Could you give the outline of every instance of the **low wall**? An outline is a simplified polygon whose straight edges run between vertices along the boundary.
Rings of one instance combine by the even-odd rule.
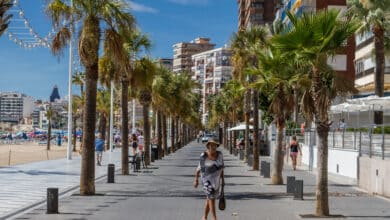
[[[351,178],[356,180],[358,177],[357,169],[358,167],[358,152],[349,150],[329,148],[328,163],[328,172]],[[310,148],[306,145],[302,144],[302,164],[309,165],[310,163]],[[313,168],[317,168],[317,149],[314,145],[312,154],[313,158]]]
[[[383,160],[380,158],[373,157],[371,158],[365,156],[359,158],[359,176],[360,178],[358,182],[360,188],[364,189],[370,193],[376,194],[388,197],[390,197],[390,160]]]

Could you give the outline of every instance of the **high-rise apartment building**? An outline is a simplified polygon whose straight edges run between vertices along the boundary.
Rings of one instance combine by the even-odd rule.
[[[202,87],[199,91],[202,96],[201,108],[200,110],[202,114],[202,123],[206,124],[208,120],[208,111],[206,103],[207,97],[212,94],[216,94],[220,91],[224,84],[232,78],[232,72],[231,59],[232,53],[230,49],[226,48],[219,48],[207,51],[193,55],[192,58],[194,65],[192,68],[192,79],[198,82]]]
[[[185,71],[190,72],[193,64],[192,65],[192,60],[191,56],[197,53],[213,49],[215,45],[210,43],[210,38],[199,38],[201,37],[197,38],[193,41],[189,42],[183,42],[175,44],[173,46],[174,59],[173,60],[173,72],[177,73],[180,72]]]
[[[28,116],[32,113],[33,109],[33,98],[20,93],[12,92],[2,92],[4,93],[0,93],[0,120],[1,122],[5,122],[18,123],[23,117],[24,116]]]
[[[158,62],[160,65],[161,66],[171,71],[173,70],[173,59],[167,58],[161,58],[157,60],[159,61]]]
[[[283,0],[281,6],[276,13],[275,20],[280,20],[284,23],[288,24],[289,22],[288,16],[286,15],[286,11],[289,11],[296,15],[300,15],[304,12],[316,12],[320,10],[333,8],[338,9],[341,11],[346,11],[347,7],[346,4],[346,0]],[[342,51],[333,57],[328,57],[328,64],[334,68],[338,73],[342,74],[350,79],[354,80],[355,76],[354,64],[355,54],[355,41],[353,37],[348,40],[346,48],[345,46]]]
[[[375,76],[376,66],[375,59],[373,56],[375,48],[374,41],[374,36],[371,31],[363,34],[357,34],[355,38],[356,40],[355,63],[355,87],[358,89],[361,96],[374,95],[375,93]],[[390,95],[390,57],[386,55],[385,60],[384,85],[384,92],[385,96]]]
[[[245,29],[251,26],[256,25],[263,25],[267,23],[271,23],[274,21],[277,4],[281,0],[238,0],[239,10],[238,15],[239,13],[239,22],[238,26],[239,30]]]

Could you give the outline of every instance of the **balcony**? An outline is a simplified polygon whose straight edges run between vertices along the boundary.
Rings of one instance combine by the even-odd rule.
[[[375,67],[371,67],[373,68],[370,68],[364,71],[356,73],[356,74],[355,78],[358,79],[363,77],[374,73],[375,69]]]

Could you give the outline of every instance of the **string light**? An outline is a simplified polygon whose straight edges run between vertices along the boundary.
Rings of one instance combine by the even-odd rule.
[[[13,6],[9,12],[13,13],[14,17],[11,20],[11,24],[8,28],[8,39],[23,48],[28,49],[36,48],[40,47],[45,48],[51,48],[51,42],[56,32],[61,29],[61,28],[70,24],[70,21],[66,20],[62,22],[61,26],[52,28],[44,37],[40,37],[34,29],[31,24],[28,18],[26,18],[25,13],[20,4],[18,0],[13,0]],[[73,54],[74,60],[72,65],[75,72],[83,71],[84,69],[81,63],[79,55],[76,47],[74,47]],[[74,36],[78,36],[77,32],[74,32]],[[12,26],[15,22],[18,26]],[[76,45],[74,38],[73,40],[73,44]]]
[[[25,16],[24,10],[22,8],[19,3],[19,0],[13,0],[13,7],[9,12],[15,12],[14,17],[20,16],[17,18],[12,18],[11,26],[8,28],[9,32],[9,39],[18,45],[25,48],[34,48],[38,47],[51,48],[51,44],[50,43],[54,35],[58,29],[51,29],[45,37],[40,37],[31,25],[31,23]],[[13,27],[12,24],[15,23],[19,23],[23,22],[23,27]],[[26,35],[27,33],[31,37],[27,39],[21,39],[20,35]],[[64,22],[63,24],[64,26],[69,25],[69,22]]]

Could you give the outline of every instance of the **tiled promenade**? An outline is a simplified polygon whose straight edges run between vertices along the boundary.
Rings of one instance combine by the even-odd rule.
[[[55,187],[59,188],[59,193],[62,194],[73,189],[77,188],[80,181],[81,157],[79,156],[70,160],[64,159],[44,161],[8,167],[0,168],[0,219],[4,218],[9,215],[19,212],[42,201],[46,201],[46,189],[50,187]],[[103,161],[103,166],[96,166],[96,177],[98,178],[107,174],[107,166],[109,159],[109,153],[105,151]],[[113,151],[111,161],[119,166],[120,162],[120,151]]]
[[[199,155],[205,148],[201,145],[193,142],[185,147],[161,160],[155,162],[149,169],[145,169],[140,173],[132,173],[128,176],[123,176],[117,171],[114,184],[107,184],[105,177],[96,182],[96,196],[79,196],[77,188],[72,195],[60,199],[59,206],[59,214],[46,214],[46,204],[18,215],[15,219],[68,219],[111,219],[170,220],[200,220],[202,215],[204,200],[204,196],[200,188],[194,189],[192,185],[194,170],[198,162]],[[224,150],[226,169],[226,185],[227,209],[217,213],[220,220],[254,220],[265,219],[270,220],[301,219],[300,214],[310,214],[314,213],[315,189],[315,175],[302,170],[292,171],[288,165],[283,175],[295,175],[297,179],[304,179],[304,200],[293,200],[291,195],[286,195],[286,185],[276,186],[270,184],[270,179],[261,178],[258,172],[252,171],[242,162]],[[339,214],[345,217],[336,219],[360,219],[365,220],[390,219],[390,201],[357,191],[352,185],[329,182],[330,198],[330,209],[332,214]],[[53,166],[46,163],[53,170],[34,171],[41,174],[39,179],[46,175],[55,175],[50,178],[51,184],[40,181],[43,194],[40,199],[44,197],[46,187],[51,186],[59,187],[62,183],[69,182],[62,189],[78,184],[78,168],[67,170],[55,171]],[[22,172],[13,173],[20,176],[18,183],[29,181],[30,176]],[[101,167],[102,174],[106,171],[106,167]],[[66,177],[60,177],[62,172],[67,173]]]

